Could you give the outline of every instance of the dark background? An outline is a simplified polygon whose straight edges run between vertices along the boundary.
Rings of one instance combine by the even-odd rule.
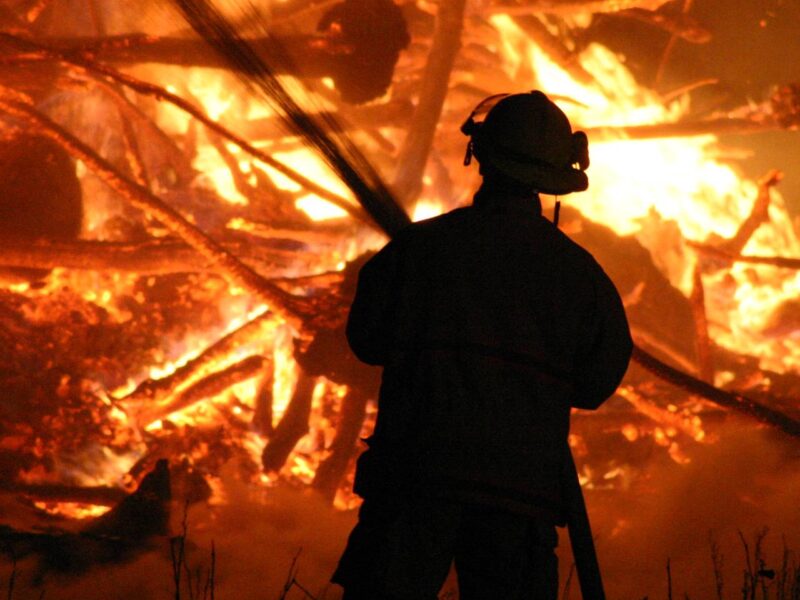
[[[587,31],[587,40],[598,41],[625,56],[627,64],[640,82],[665,94],[705,78],[718,78],[719,83],[697,89],[691,93],[693,111],[699,118],[720,110],[728,110],[753,102],[759,103],[767,99],[774,85],[800,82],[800,0],[695,0],[688,14],[712,32],[712,40],[705,44],[691,44],[679,38],[659,82],[655,76],[671,35],[657,27],[621,16],[609,15],[597,16]],[[785,198],[793,215],[800,215],[800,131],[776,131],[746,135],[727,135],[719,138],[723,146],[748,150],[753,156],[737,161],[743,172],[751,178],[758,178],[771,168],[781,169],[787,175],[778,188]],[[661,9],[667,12],[680,12],[685,0],[675,0]]]

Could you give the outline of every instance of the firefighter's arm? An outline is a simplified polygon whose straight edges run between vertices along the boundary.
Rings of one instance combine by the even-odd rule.
[[[373,365],[384,365],[393,341],[394,301],[396,296],[397,246],[396,242],[390,242],[360,269],[356,293],[349,314],[346,331],[348,342],[353,352],[361,361]]]
[[[633,347],[628,324],[621,298],[610,279],[598,266],[598,276],[594,278],[594,305],[583,332],[586,336],[575,365],[575,396],[571,405],[578,408],[595,409],[614,393],[627,369]]]

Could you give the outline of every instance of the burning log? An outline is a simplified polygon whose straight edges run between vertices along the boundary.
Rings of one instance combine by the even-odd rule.
[[[343,477],[346,473],[351,460],[356,452],[356,443],[363,426],[366,413],[366,407],[369,396],[357,387],[349,389],[343,401],[339,416],[340,420],[334,440],[329,448],[330,455],[318,466],[312,486],[317,490],[327,499],[332,501]]]
[[[622,386],[615,392],[627,401],[641,414],[664,427],[677,430],[694,440],[700,442],[706,437],[700,417],[696,415],[690,417],[662,408],[629,386]]]
[[[136,416],[137,421],[140,425],[145,426],[167,416],[171,413],[185,409],[205,399],[218,395],[230,387],[256,376],[263,370],[264,358],[260,356],[251,356],[220,371],[213,373],[191,385],[174,397],[163,403],[141,407]]]
[[[694,318],[697,343],[698,371],[700,379],[713,384],[714,370],[711,351],[711,341],[708,330],[708,321],[705,308],[705,296],[700,268],[698,264],[693,271],[693,286],[690,298],[690,302]]]
[[[266,327],[273,316],[267,312],[231,332],[207,348],[195,358],[189,361],[170,375],[164,378],[147,380],[143,382],[132,392],[125,397],[121,399],[128,403],[151,402],[159,402],[165,398],[181,391],[208,372],[210,367],[227,357],[233,350],[244,345],[254,338],[262,336]]]
[[[619,138],[636,139],[648,139],[710,135],[732,135],[758,133],[797,128],[796,124],[786,125],[775,119],[767,116],[747,118],[731,118],[725,117],[710,119],[680,121],[673,123],[665,123],[646,125],[595,127],[586,128],[585,130],[590,139],[598,140]]]
[[[720,248],[701,243],[690,241],[686,243],[706,257],[725,262],[740,262],[754,264],[769,265],[781,268],[792,269],[796,270],[800,269],[800,258],[796,258],[775,256],[755,256],[731,254]]]
[[[257,431],[266,436],[270,436],[274,433],[273,414],[273,386],[275,381],[274,374],[274,361],[265,361],[264,371],[255,399],[255,409],[252,420],[253,425]]]
[[[422,76],[422,83],[416,108],[410,124],[408,133],[398,156],[398,165],[394,178],[394,188],[401,202],[409,202],[417,198],[422,186],[422,180],[433,140],[449,85],[450,75],[457,55],[460,48],[466,0],[449,0],[442,3],[438,13],[433,42],[425,69]]]
[[[637,346],[634,350],[632,359],[637,363],[663,380],[673,384],[693,394],[720,405],[734,410],[755,419],[760,422],[771,426],[793,437],[800,438],[800,422],[780,412],[776,411],[745,396],[735,393],[722,390],[679,371]]]
[[[400,52],[410,41],[405,22],[399,9],[389,0],[366,2],[362,0],[346,0],[335,5],[324,14],[317,27],[319,33],[312,35],[276,35],[247,40],[258,54],[270,58],[276,73],[308,78],[330,77],[346,102],[365,103],[383,95],[391,82],[392,74]],[[48,43],[65,53],[118,64],[156,63],[192,67],[231,68],[225,58],[211,52],[203,42],[196,40],[138,35],[79,40],[50,39]]]
[[[290,454],[299,440],[308,433],[312,399],[316,380],[301,371],[294,392],[283,416],[274,431],[262,453],[262,464],[265,472],[279,471],[286,462]]]
[[[123,490],[118,488],[102,486],[85,487],[60,484],[33,484],[0,480],[0,490],[10,493],[17,494],[27,497],[34,501],[65,503],[75,503],[108,506],[115,506],[128,495]]]
[[[39,241],[31,243],[0,241],[0,267],[31,269],[49,269],[58,268],[135,273],[141,275],[161,275],[177,273],[212,272],[224,273],[217,265],[199,260],[196,251],[182,241],[171,239],[162,239],[138,243],[106,242],[89,240],[61,241]],[[265,247],[259,247],[240,242],[223,244],[227,251],[242,257],[275,275],[290,271],[299,252]]]
[[[0,109],[32,126],[60,144],[74,156],[79,158],[103,180],[135,206],[143,210],[163,223],[206,258],[219,265],[233,282],[251,290],[266,302],[283,319],[300,328],[302,311],[295,298],[268,282],[220,246],[173,209],[165,204],[148,190],[130,180],[116,171],[114,167],[78,139],[58,126],[51,120],[17,98],[4,94],[0,99]]]
[[[0,538],[13,552],[17,558],[36,553],[40,558],[38,580],[49,571],[80,573],[97,564],[123,561],[148,548],[155,537],[167,535],[169,523],[169,502],[171,497],[169,468],[166,460],[159,460],[154,470],[144,477],[136,491],[125,497],[109,512],[93,521],[78,533],[43,534],[16,531],[8,527],[0,527]]]
[[[480,10],[481,14],[497,14],[522,15],[536,13],[541,13],[565,16],[577,14],[600,13],[614,13],[628,9],[637,8],[649,10],[654,10],[665,4],[668,0],[622,0],[611,2],[604,0],[533,0],[524,4],[520,2],[511,3],[505,2],[491,5]]]

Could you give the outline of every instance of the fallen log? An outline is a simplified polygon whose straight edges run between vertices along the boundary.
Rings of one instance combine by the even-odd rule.
[[[309,430],[309,420],[311,412],[312,395],[316,384],[316,379],[307,375],[301,371],[292,397],[283,416],[274,431],[262,453],[262,465],[265,472],[273,472],[280,471],[297,443]]]
[[[136,389],[120,400],[130,404],[145,402],[152,402],[159,403],[165,398],[179,392],[211,371],[211,367],[228,356],[236,349],[245,345],[255,338],[263,336],[267,327],[273,325],[270,321],[273,317],[268,311],[226,335],[211,345],[196,357],[174,371],[171,375],[158,379],[149,379],[139,384]]]
[[[182,241],[171,239],[149,241],[140,243],[108,242],[88,240],[62,241],[40,241],[28,243],[0,241],[0,266],[31,269],[46,269],[61,268],[81,270],[111,271],[134,273],[141,275],[162,275],[176,273],[209,272],[223,273],[217,264],[199,259],[195,250]],[[239,242],[224,244],[226,250],[278,276],[292,272],[298,252],[279,248],[271,248]]]
[[[323,495],[326,500],[333,501],[341,481],[345,475],[351,460],[356,452],[356,443],[364,423],[367,403],[369,396],[362,390],[357,387],[351,387],[343,400],[339,415],[340,422],[337,427],[335,438],[328,449],[330,453],[320,464],[317,469],[312,486]]]
[[[0,481],[0,491],[21,495],[36,501],[67,503],[75,503],[108,506],[114,506],[127,496],[126,492],[119,488],[104,486],[94,486],[86,487],[52,483],[50,484],[44,483],[38,484],[13,481]]]
[[[78,533],[63,532],[45,533],[19,531],[7,526],[0,526],[0,540],[16,559],[31,555],[37,556],[39,560],[35,581],[39,583],[51,571],[74,574],[81,573],[95,565],[128,560],[140,552],[150,549],[154,539],[168,535],[170,502],[171,496],[169,467],[167,460],[159,460],[154,469],[143,478],[136,491],[126,496],[110,511],[92,521]]]
[[[201,401],[219,394],[232,386],[257,376],[263,371],[264,358],[260,356],[251,356],[226,368],[211,374],[190,385],[184,390],[165,402],[143,406],[137,411],[135,416],[138,423],[142,426],[146,426],[176,411],[186,409]]]
[[[800,422],[787,415],[740,394],[723,390],[682,372],[658,359],[638,346],[634,346],[632,359],[637,363],[661,379],[679,387],[690,393],[724,407],[729,408],[779,430],[795,438],[800,438]]]
[[[149,191],[118,172],[114,167],[85,144],[28,104],[16,94],[6,92],[0,96],[0,108],[8,114],[26,123],[61,145],[74,157],[82,160],[98,177],[132,204],[161,222],[184,240],[208,260],[218,265],[230,281],[249,290],[270,306],[273,311],[297,330],[302,328],[303,311],[301,301],[267,281],[223,248],[179,213]]]

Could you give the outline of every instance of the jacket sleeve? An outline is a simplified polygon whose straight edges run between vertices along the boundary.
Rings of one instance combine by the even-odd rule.
[[[385,365],[393,344],[394,333],[395,307],[397,292],[398,249],[395,241],[388,244],[365,264],[360,270],[356,292],[349,314],[346,331],[348,342],[355,355],[363,362],[373,365]]]
[[[580,343],[574,367],[575,394],[572,403],[575,408],[596,409],[613,394],[626,372],[633,347],[627,320],[621,299],[614,285],[599,265],[595,265],[598,272],[594,278],[594,304],[581,334],[586,337]]]

